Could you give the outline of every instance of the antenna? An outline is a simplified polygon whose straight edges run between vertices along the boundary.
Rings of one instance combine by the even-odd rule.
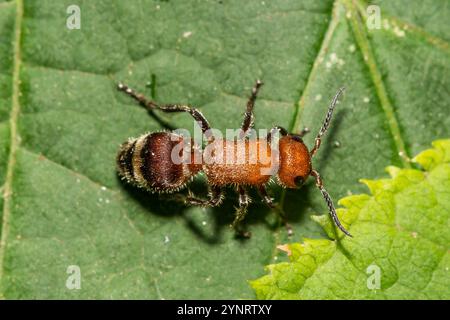
[[[314,156],[317,151],[320,147],[321,143],[321,139],[322,137],[326,132],[330,124],[333,112],[336,105],[341,95],[345,89],[345,87],[341,87],[336,94],[333,99],[328,109],[325,119],[319,132],[315,139],[315,144],[313,148],[311,149],[310,153],[311,157]]]
[[[332,200],[330,196],[323,186],[323,183],[321,178],[319,174],[316,170],[312,170],[311,175],[315,177],[316,181],[316,185],[319,189],[321,192],[329,209],[329,212],[336,226],[345,234],[350,237],[352,237],[352,236],[343,226],[340,221],[338,217]]]

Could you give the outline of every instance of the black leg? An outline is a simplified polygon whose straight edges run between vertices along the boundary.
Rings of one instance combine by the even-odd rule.
[[[300,133],[291,133],[290,135],[293,137],[297,137],[301,139],[303,139],[303,138],[306,134],[310,132],[311,131],[307,128],[305,128],[301,130]]]
[[[212,186],[210,191],[208,195],[208,199],[202,199],[195,197],[191,192],[186,199],[185,203],[191,205],[207,207],[214,207],[220,205],[223,199],[223,191],[221,187],[216,186]]]
[[[199,110],[187,105],[173,104],[159,105],[153,101],[149,100],[143,95],[135,91],[123,83],[119,83],[117,88],[130,96],[140,103],[145,108],[152,111],[158,109],[164,112],[185,112],[189,113],[200,126],[207,139],[210,140],[212,137],[211,129],[209,124],[207,120]]]
[[[253,111],[255,102],[259,88],[264,84],[259,80],[257,80],[255,85],[252,89],[252,92],[250,97],[247,103],[246,110],[241,128],[242,132],[242,137],[244,137],[249,129],[253,127]]]
[[[284,128],[279,126],[275,126],[270,130],[268,135],[267,136],[267,140],[270,144],[273,135],[277,132],[279,132],[280,135],[284,136],[290,133]],[[310,132],[310,129],[306,127],[303,129],[302,129],[300,133],[296,134],[298,136],[301,138],[303,138],[306,134]]]
[[[266,187],[262,184],[258,189],[260,195],[264,202],[271,208],[275,210],[281,219],[283,224],[285,225],[288,235],[289,236],[293,235],[293,230],[291,224],[287,223],[287,219],[285,214],[282,210],[282,209],[278,207],[273,203],[273,199],[268,195]]]
[[[236,211],[236,215],[234,220],[231,226],[235,229],[238,235],[245,238],[249,238],[251,235],[251,233],[247,231],[242,230],[240,224],[243,220],[247,214],[247,210],[248,206],[251,201],[250,197],[249,197],[246,189],[242,186],[238,186],[239,198],[239,206]]]
[[[273,209],[274,207],[275,209],[275,203],[274,205],[273,200],[268,194],[266,188],[264,185],[260,185],[258,189],[259,192],[261,197],[266,205]]]
[[[288,134],[288,132],[285,128],[278,126],[274,126],[269,132],[266,138],[268,143],[271,143],[272,140],[272,136],[277,132],[279,132],[280,135],[284,136]]]
[[[298,135],[302,138],[308,133],[310,132],[310,129],[306,127],[305,128],[304,127]]]

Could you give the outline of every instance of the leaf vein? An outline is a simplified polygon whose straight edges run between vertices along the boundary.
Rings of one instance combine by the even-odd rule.
[[[345,0],[346,9],[351,12],[350,23],[351,27],[360,51],[363,57],[375,88],[376,93],[383,111],[388,122],[388,126],[396,147],[399,156],[404,168],[411,168],[403,137],[402,137],[399,124],[396,117],[393,106],[390,100],[381,74],[377,66],[374,54],[366,34],[364,26],[361,26],[361,22],[359,18],[357,9],[353,3],[349,0]]]
[[[9,226],[9,222],[11,211],[11,200],[13,179],[13,175],[16,157],[16,153],[19,143],[18,136],[17,121],[20,110],[19,95],[20,97],[20,82],[21,50],[21,33],[23,13],[23,0],[16,0],[16,14],[14,32],[14,53],[13,62],[14,64],[12,82],[12,107],[10,115],[10,130],[11,134],[10,139],[10,148],[7,166],[7,172],[3,192],[4,203],[3,204],[3,213],[1,229],[0,248],[0,283],[3,279],[3,266],[6,248],[6,243],[8,236]]]

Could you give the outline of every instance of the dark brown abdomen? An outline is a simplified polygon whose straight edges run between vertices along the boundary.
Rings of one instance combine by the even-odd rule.
[[[166,192],[172,192],[182,188],[189,179],[200,170],[201,166],[191,164],[190,162],[183,161],[182,151],[183,137],[177,134],[168,132],[158,132],[146,134],[136,139],[131,139],[123,144],[120,149],[117,158],[117,164],[119,175],[130,183],[142,187],[151,191]],[[194,153],[194,149],[191,149],[191,153]]]

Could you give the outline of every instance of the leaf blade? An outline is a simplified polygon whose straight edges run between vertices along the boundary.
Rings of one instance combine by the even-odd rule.
[[[289,126],[294,118],[317,128],[325,109],[311,107],[331,98],[338,84],[349,86],[347,97],[338,108],[346,111],[339,116],[315,164],[326,179],[327,188],[336,199],[363,188],[355,182],[360,176],[375,178],[386,163],[399,164],[398,152],[389,134],[362,57],[348,48],[355,42],[348,24],[341,13],[323,61],[317,64],[314,78],[310,74],[332,17],[332,1],[290,1],[278,3],[199,1],[189,5],[179,1],[131,3],[81,2],[82,30],[65,29],[66,5],[63,1],[24,1],[23,38],[21,42],[22,62],[20,73],[20,112],[17,123],[21,141],[17,151],[19,160],[13,171],[10,229],[2,245],[5,255],[0,291],[4,297],[53,298],[127,298],[247,298],[253,295],[244,280],[262,275],[262,266],[280,259],[275,248],[287,237],[262,205],[254,204],[248,219],[254,238],[247,243],[236,242],[228,230],[236,200],[229,191],[230,198],[220,210],[184,209],[166,200],[125,187],[118,181],[114,168],[114,158],[119,144],[129,137],[161,129],[159,124],[115,90],[115,81],[124,81],[150,95],[146,83],[156,74],[156,98],[162,102],[188,102],[199,106],[217,129],[234,128],[238,125],[250,89],[256,77],[262,77],[266,84],[257,102],[256,117],[258,129],[276,125]],[[398,119],[408,152],[424,146],[432,135],[444,137],[449,133],[445,117],[434,122],[426,112],[418,114],[428,136],[416,139],[414,129],[422,125],[409,115],[409,101],[397,97],[409,87],[399,87],[388,70],[399,68],[394,61],[380,63],[387,52],[373,52],[382,75],[390,75],[386,87]],[[323,237],[325,232],[307,218],[324,206],[314,187],[309,183],[304,189],[286,192],[285,210],[298,236]],[[441,78],[449,68],[444,53],[430,55],[433,72],[424,73],[430,85],[425,87],[428,97],[439,93],[440,101],[419,100],[426,110],[446,111],[445,78]],[[12,49],[1,46],[2,87],[12,88]],[[82,267],[82,291],[70,291],[65,286],[67,265],[77,263]],[[0,31],[13,39],[14,15],[3,9],[14,10],[15,2],[0,4]],[[0,126],[0,180],[11,150],[9,125]],[[176,126],[193,129],[189,117],[161,115]],[[11,96],[7,95],[0,105],[0,121],[7,121],[11,110]],[[445,33],[435,24],[430,30],[442,38],[437,47],[445,47]],[[339,69],[339,61],[327,69],[333,53],[347,62]],[[301,91],[304,107],[300,116],[294,114]],[[385,34],[370,34],[369,41],[384,43]],[[369,144],[363,134],[372,137],[376,145]],[[343,10],[342,2],[336,1],[337,10]],[[430,46],[421,56],[435,50]],[[429,24],[418,24],[427,30]],[[406,71],[401,69],[399,79]]]
[[[396,173],[392,178],[365,182],[369,187],[371,195],[350,196],[341,200],[340,204],[345,207],[337,212],[343,220],[352,220],[349,228],[355,238],[341,237],[339,241],[323,240],[336,250],[327,251],[326,259],[308,259],[323,255],[322,249],[299,250],[309,245],[308,241],[287,245],[291,249],[290,262],[271,265],[269,274],[251,282],[258,298],[263,299],[349,299],[445,299],[450,296],[448,277],[442,276],[448,269],[450,239],[447,233],[450,210],[450,194],[447,187],[450,180],[450,162],[442,157],[430,171],[411,169],[389,170]],[[450,140],[439,140],[434,143],[435,148],[423,152],[416,157],[423,163],[430,164],[426,156],[437,152],[448,154],[450,150]],[[373,266],[379,270],[379,287],[370,287]],[[295,279],[301,279],[300,285],[292,289],[283,287],[282,283],[300,283]],[[324,228],[331,228],[325,219],[319,219]],[[304,275],[309,268],[313,268],[313,272]]]

